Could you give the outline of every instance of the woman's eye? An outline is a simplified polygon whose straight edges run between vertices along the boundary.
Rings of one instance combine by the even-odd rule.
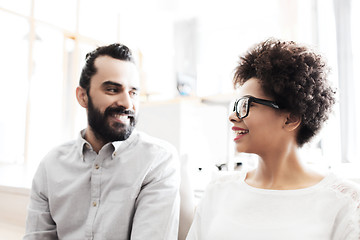
[[[137,96],[138,94],[138,92],[134,91],[130,92],[130,95],[133,96]]]

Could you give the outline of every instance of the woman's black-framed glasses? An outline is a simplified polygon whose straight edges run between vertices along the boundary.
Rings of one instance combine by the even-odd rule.
[[[261,104],[267,106],[277,109],[279,109],[279,106],[275,102],[268,100],[257,98],[250,96],[245,96],[235,101],[233,111],[235,111],[238,118],[241,119],[245,118],[248,116],[250,107],[250,104],[253,102]]]

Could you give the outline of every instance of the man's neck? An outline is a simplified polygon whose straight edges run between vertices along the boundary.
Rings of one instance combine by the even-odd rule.
[[[98,154],[101,149],[107,142],[104,141],[98,137],[96,135],[92,130],[90,127],[88,127],[85,132],[85,133],[84,137],[86,141],[88,141],[91,145],[93,149]]]

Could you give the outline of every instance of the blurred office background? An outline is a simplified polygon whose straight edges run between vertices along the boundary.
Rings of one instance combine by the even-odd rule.
[[[210,172],[220,170],[232,170],[240,164],[257,164],[254,156],[236,154],[233,149],[231,132],[227,118],[236,95],[232,87],[232,75],[240,54],[254,44],[271,37],[292,40],[313,46],[326,57],[331,69],[330,79],[337,92],[337,104],[334,112],[319,136],[302,149],[303,160],[315,167],[328,168],[352,179],[357,179],[360,165],[360,127],[355,123],[360,123],[360,74],[359,70],[360,62],[360,2],[355,0],[152,0],[0,0],[0,111],[0,207],[0,224],[16,234],[23,232],[24,204],[27,199],[33,173],[44,155],[56,145],[75,138],[80,130],[86,126],[86,115],[75,99],[75,90],[86,53],[100,45],[118,42],[126,44],[134,51],[141,75],[141,110],[138,128],[150,134],[167,140],[176,146],[195,190],[200,189],[206,184]],[[19,207],[9,207],[10,202]]]

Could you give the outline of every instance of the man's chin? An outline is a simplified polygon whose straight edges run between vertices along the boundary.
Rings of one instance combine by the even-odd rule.
[[[116,128],[118,129],[113,129],[113,136],[115,141],[122,141],[127,139],[132,133],[134,129],[134,128],[130,126],[125,126],[127,127],[124,127],[120,129]]]
[[[117,121],[115,122],[108,120],[108,126],[107,126],[105,131],[103,131],[103,137],[107,139],[108,142],[119,141],[123,141],[127,139],[132,133],[134,129],[134,127],[130,121],[129,124],[127,124],[121,123]]]
[[[108,117],[107,124],[108,122],[109,126],[129,126],[131,125],[131,121],[130,119],[122,120],[117,119],[112,117]]]

